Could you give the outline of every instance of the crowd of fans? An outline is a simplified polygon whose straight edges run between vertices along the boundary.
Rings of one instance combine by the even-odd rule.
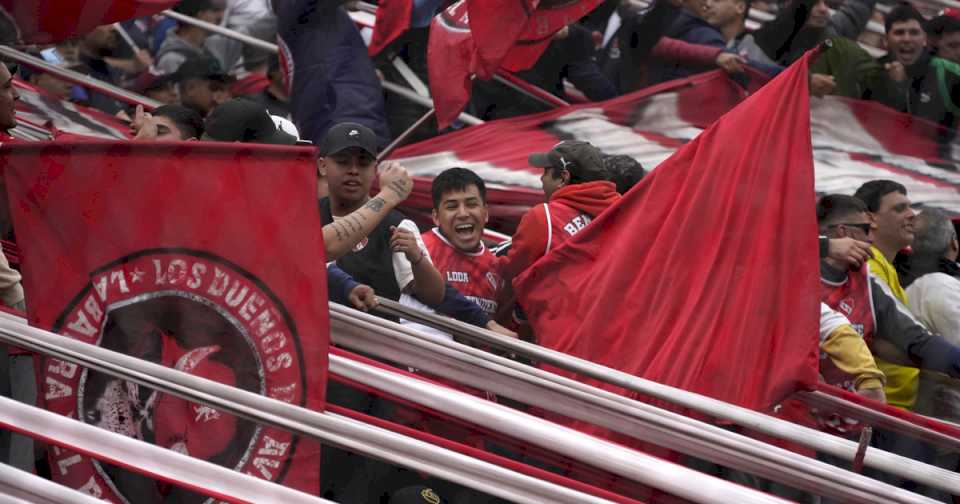
[[[450,167],[433,181],[433,228],[423,231],[395,208],[410,194],[413,182],[402,165],[376,162],[386,141],[409,128],[424,109],[394,94],[360,104],[345,100],[315,108],[305,102],[357,95],[342,91],[363,78],[398,80],[392,58],[400,58],[420,78],[427,81],[427,21],[444,3],[435,1],[430,12],[415,10],[410,29],[372,60],[368,57],[358,28],[330,17],[302,15],[297,22],[316,29],[355,31],[312,38],[305,26],[284,26],[283,0],[275,14],[263,0],[183,0],[175,11],[270,42],[283,35],[303,81],[287,83],[277,55],[160,15],[101,27],[70,41],[26,50],[47,62],[140,93],[164,104],[150,112],[124,104],[105,94],[65,82],[52,73],[20,66],[19,77],[57,98],[85,104],[128,121],[136,141],[203,140],[289,145],[315,144],[318,152],[318,200],[327,250],[329,299],[366,311],[377,307],[377,295],[511,336],[536,341],[512,295],[512,279],[532,263],[579,232],[644,176],[644,168],[630,156],[608,155],[586,142],[564,141],[545,153],[530,153],[530,165],[541,169],[545,202],[525,214],[511,243],[493,250],[481,239],[488,218],[485,181],[469,169]],[[815,46],[823,50],[810,69],[810,94],[871,100],[944,126],[941,139],[952,139],[960,102],[960,14],[949,11],[929,19],[908,3],[877,9],[876,0],[789,0],[782,3],[741,0],[657,0],[648,6],[629,0],[608,0],[586,17],[558,32],[537,64],[517,76],[565,100],[603,100],[666,81],[720,68],[740,80],[776,74]],[[956,229],[945,214],[930,208],[916,214],[903,185],[879,179],[865,184],[852,195],[825,195],[815,204],[821,236],[821,374],[824,380],[874,400],[956,423],[960,416],[960,272]],[[397,479],[384,465],[370,460],[345,462],[346,453],[331,448],[324,454],[324,496],[366,503],[410,483],[411,475]],[[545,110],[543,103],[493,81],[477,83],[467,111],[487,120]],[[917,440],[880,429],[874,436],[875,446],[956,471],[959,457]],[[341,384],[331,384],[328,401],[384,415],[378,399]],[[13,66],[0,66],[0,130],[15,128]],[[0,254],[0,301],[23,310],[24,298],[17,274]],[[343,50],[329,69],[304,64],[304,40],[323,40]],[[854,436],[861,426],[852,419],[823,414],[810,419],[821,428],[842,436]],[[864,29],[871,20],[884,24],[886,54],[876,59],[866,48],[879,36]],[[756,29],[747,29],[751,8],[773,17]],[[949,498],[910,482],[875,476],[943,500]],[[413,133],[410,142],[440,133],[426,124]],[[792,498],[815,501],[815,496],[791,493]],[[311,85],[330,87],[304,95]],[[355,116],[346,113],[353,105],[364,110]],[[342,65],[348,59],[370,64]],[[316,119],[321,108],[332,116]],[[370,196],[376,178],[380,192]]]

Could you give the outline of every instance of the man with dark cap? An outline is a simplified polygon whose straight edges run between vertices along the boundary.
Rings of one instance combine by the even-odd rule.
[[[528,160],[531,165],[544,169],[541,181],[547,202],[532,208],[523,216],[514,236],[511,248],[502,265],[502,273],[506,279],[512,279],[547,252],[559,246],[580,231],[607,207],[618,201],[620,197],[613,182],[607,181],[601,151],[586,141],[565,141],[557,144],[548,152],[531,154]]]
[[[441,275],[433,265],[416,225],[399,212],[391,211],[352,251],[338,260],[338,265],[358,281],[371,286],[380,295],[398,301],[402,292],[407,291],[429,304],[439,304],[443,299],[445,287]],[[378,152],[378,138],[372,130],[360,124],[347,122],[332,126],[320,145],[320,173],[327,179],[329,196],[320,200],[321,219],[325,226],[332,225],[340,232],[344,232],[360,224],[350,213],[372,203],[377,206],[376,198],[371,199],[369,195],[376,170],[376,156]],[[381,185],[381,193],[393,190],[388,186]],[[397,163],[388,162],[383,165],[388,169]]]
[[[201,116],[205,117],[218,105],[230,99],[229,84],[231,80],[218,61],[212,56],[190,57],[181,64],[174,76],[178,89],[182,104],[197,111]]]
[[[528,159],[531,165],[544,169],[541,181],[547,202],[533,207],[523,216],[515,234],[509,251],[499,265],[504,284],[498,309],[498,319],[503,323],[512,311],[515,303],[512,286],[512,280],[541,257],[562,244],[585,228],[597,215],[620,199],[614,183],[607,180],[601,151],[591,144],[583,141],[564,141],[557,144],[548,152],[531,154]]]

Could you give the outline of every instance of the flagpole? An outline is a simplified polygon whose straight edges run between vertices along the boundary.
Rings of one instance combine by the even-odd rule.
[[[93,90],[114,99],[133,105],[142,105],[148,112],[164,104],[160,102],[146,97],[69,69],[50,64],[45,61],[4,45],[0,45],[0,56],[14,60],[27,66],[44,72],[54,76],[61,80]]]
[[[553,108],[569,106],[570,103],[556,96],[551,93],[520,78],[509,72],[502,70],[498,70],[492,79],[511,89],[532,98]]]
[[[398,147],[404,142],[420,127],[435,115],[435,108],[431,107],[428,111],[402,133],[398,136],[386,147],[381,151],[376,160],[378,163],[386,158]]]
[[[278,53],[278,46],[274,44],[219,25],[214,24],[177,12],[168,9],[162,12],[164,15],[180,22],[188,24],[225,36],[266,51],[270,51],[274,53]]]

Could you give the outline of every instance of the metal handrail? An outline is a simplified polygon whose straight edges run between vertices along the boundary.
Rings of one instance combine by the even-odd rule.
[[[23,318],[0,312],[0,342],[64,360],[192,401],[210,406],[218,410],[260,423],[276,426],[298,434],[305,435],[355,452],[428,473],[471,488],[513,501],[538,504],[542,502],[574,503],[607,502],[590,495],[544,481],[395,433],[329,413],[321,413],[184,373],[177,370],[98,347],[26,325]],[[740,491],[734,485],[718,480],[712,485],[718,494]],[[688,481],[696,472],[676,466],[676,481]],[[397,375],[392,383],[421,382],[415,379]],[[738,498],[755,499],[758,492],[748,491],[739,494]],[[358,364],[351,369],[363,373],[368,365]],[[541,420],[529,418],[524,422],[550,424]],[[462,403],[448,403],[443,408],[461,407]],[[379,382],[363,382],[368,386],[379,387]],[[637,463],[645,456],[637,454]]]
[[[196,490],[209,496],[236,502],[273,502],[314,504],[331,503],[326,500],[196,458],[146,442],[87,424],[79,420],[27,405],[5,397],[0,397],[0,426],[65,448],[76,453],[93,457],[113,464],[124,465],[148,475],[162,475],[164,480]],[[67,467],[55,467],[61,471],[68,471]]]
[[[0,494],[7,498],[18,499],[14,502],[21,502],[35,504],[103,504],[103,501],[73,489],[67,488],[35,475],[4,464],[0,464]]]
[[[857,443],[722,401],[641,378],[567,354],[471,326],[450,318],[413,309],[388,299],[378,298],[380,302],[377,311],[386,315],[403,318],[439,329],[476,344],[486,345],[588,377],[739,425],[756,432],[793,442],[842,459],[852,461],[856,455]],[[957,493],[957,475],[911,459],[879,450],[867,450],[864,460],[865,466]]]
[[[417,369],[574,419],[584,421],[637,439],[786,484],[793,487],[847,502],[914,502],[923,500],[917,495],[750,438],[685,416],[636,401],[563,377],[476,349],[439,336],[430,335],[340,306],[331,305],[331,324],[334,341],[341,346]],[[931,466],[933,478],[950,477],[951,473]],[[960,491],[960,477],[947,484],[953,491]],[[457,417],[457,411],[446,413]]]

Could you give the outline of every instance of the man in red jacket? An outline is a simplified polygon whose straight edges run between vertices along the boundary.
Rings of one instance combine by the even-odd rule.
[[[545,169],[541,179],[547,202],[533,207],[523,217],[514,236],[510,250],[502,260],[500,270],[504,280],[501,308],[498,312],[503,320],[506,308],[512,308],[514,302],[512,280],[549,251],[558,247],[583,229],[605,209],[620,199],[614,183],[606,180],[607,176],[603,168],[602,152],[590,143],[581,141],[563,141],[553,147],[549,152],[531,154],[528,159],[530,164]]]

